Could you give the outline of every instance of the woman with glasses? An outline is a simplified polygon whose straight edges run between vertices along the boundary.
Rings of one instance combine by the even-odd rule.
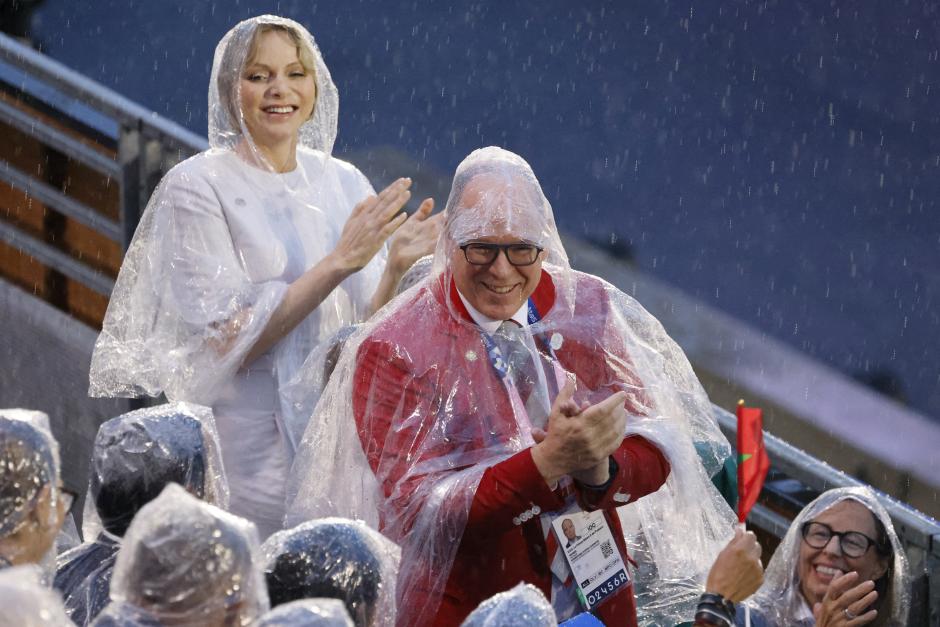
[[[870,489],[862,487],[831,489],[805,507],[796,518],[768,565],[763,585],[753,597],[735,611],[735,625],[762,627],[814,626],[818,627],[905,626],[910,602],[910,575],[905,554],[887,512]]]

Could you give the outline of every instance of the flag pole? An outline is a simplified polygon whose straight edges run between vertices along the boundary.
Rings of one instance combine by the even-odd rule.
[[[745,407],[745,400],[741,398],[737,401],[736,420],[736,434],[741,427],[740,424],[741,408]],[[741,464],[739,460],[736,466],[737,483],[739,492],[738,495],[738,501],[736,509],[740,508],[741,499],[740,488],[742,480],[741,475]],[[739,517],[739,519],[736,526],[743,531],[747,530],[745,521],[741,521]],[[737,516],[738,511],[734,512]]]

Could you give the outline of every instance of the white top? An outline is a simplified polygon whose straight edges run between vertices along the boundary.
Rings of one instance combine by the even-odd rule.
[[[310,149],[299,148],[296,170],[283,174],[257,169],[229,150],[211,149],[178,165],[167,174],[150,202],[123,265],[95,351],[90,379],[92,394],[165,393],[169,401],[187,401],[213,406],[231,490],[230,510],[255,522],[263,538],[281,527],[285,481],[295,447],[295,434],[302,433],[305,425],[288,424],[293,412],[282,411],[280,389],[297,371],[312,349],[343,326],[365,318],[385,260],[385,251],[335,289],[299,326],[264,355],[243,368],[242,363],[285,294],[288,286],[335,247],[345,222],[355,205],[374,191],[366,179],[354,166]]]
[[[256,522],[263,538],[282,528],[286,479],[295,447],[291,434],[304,429],[285,424],[278,391],[279,383],[286,383],[310,352],[317,344],[347,324],[360,320],[377,285],[382,266],[374,259],[358,278],[339,285],[305,321],[307,337],[295,337],[296,331],[279,345],[236,374],[224,388],[213,406],[222,442],[223,457],[231,485],[231,511]],[[243,267],[255,281],[293,281],[335,247],[346,219],[356,203],[374,191],[360,172],[348,164],[331,158],[347,200],[346,207],[336,202],[331,208],[316,187],[295,195],[282,188],[273,194],[264,192],[264,183],[279,175],[245,166],[233,153],[225,153],[233,172],[242,171],[246,176],[215,186]],[[284,175],[289,184],[302,181],[299,169]],[[305,344],[299,351],[288,346],[299,342]],[[310,167],[310,159],[301,160],[299,152],[298,163]],[[263,207],[265,211],[246,211],[247,207]],[[322,168],[321,158],[312,167]],[[277,355],[281,348],[287,354]]]

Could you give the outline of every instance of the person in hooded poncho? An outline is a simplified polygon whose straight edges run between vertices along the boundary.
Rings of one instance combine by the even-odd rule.
[[[360,522],[336,518],[309,521],[274,534],[262,545],[265,578],[272,607],[307,598],[333,598],[342,600],[357,627],[391,627],[395,624],[396,606],[395,586],[400,556],[400,549],[381,534]]]
[[[741,626],[766,627],[859,626],[863,625],[900,627],[907,625],[911,594],[911,576],[905,553],[889,515],[872,490],[865,486],[827,490],[805,507],[795,519],[769,562],[761,588],[735,611],[735,624]]]
[[[55,567],[55,541],[66,515],[66,503],[60,485],[58,444],[50,430],[48,416],[43,412],[20,409],[1,409],[0,414],[0,568],[30,564],[37,564],[50,571]]]
[[[461,623],[461,627],[526,627],[530,626],[547,627],[557,627],[558,623],[551,605],[539,589],[529,584],[521,583],[508,591],[499,593],[483,602]]]
[[[0,570],[0,627],[62,627],[71,625],[58,594],[42,583],[40,569],[34,565],[24,565]]]
[[[213,407],[231,488],[231,510],[256,522],[263,537],[281,528],[284,511],[284,483],[296,443],[292,434],[299,431],[281,409],[280,385],[290,379],[313,347],[341,327],[368,316],[391,296],[400,277],[415,259],[430,251],[439,228],[438,218],[429,218],[434,203],[428,198],[411,218],[399,210],[409,197],[410,179],[399,179],[376,196],[369,182],[355,167],[331,156],[337,128],[338,94],[310,32],[294,21],[265,15],[241,22],[225,35],[216,49],[209,87],[209,150],[174,167],[162,180],[143,215],[123,263],[93,355],[90,376],[91,396],[159,396]],[[384,242],[397,230],[387,249]]]
[[[260,567],[260,546],[255,526],[246,520],[223,511],[198,499],[178,485],[170,483],[159,496],[140,509],[127,531],[117,557],[110,588],[111,603],[101,612],[92,624],[98,627],[110,627],[138,625],[179,625],[210,627],[250,625],[270,607]]]
[[[399,625],[459,624],[480,602],[523,581],[536,585],[550,601],[560,621],[580,611],[568,568],[549,527],[562,512],[601,511],[623,557],[628,541],[640,563],[633,582],[595,609],[610,624],[637,624],[635,594],[653,599],[646,620],[652,623],[680,622],[693,612],[705,571],[733,531],[734,515],[708,480],[730,452],[716,425],[708,401],[681,350],[666,336],[660,324],[628,296],[598,278],[571,270],[550,207],[530,166],[519,156],[492,146],[472,153],[457,168],[431,275],[401,295],[349,339],[305,434],[289,480],[288,522],[329,515],[359,517],[377,526],[403,549],[397,589]],[[516,334],[516,343],[499,336]]]
[[[356,627],[350,617],[345,605],[341,600],[332,598],[314,598],[297,600],[277,606],[264,615],[252,627]]]
[[[124,534],[140,508],[158,496],[169,483],[179,484],[191,494],[223,509],[228,506],[228,487],[222,467],[218,441],[211,412],[208,408],[184,403],[171,404],[132,411],[102,423],[95,440],[83,526],[85,537],[93,539],[59,556],[54,585],[64,596],[66,610],[74,623],[84,625],[90,624],[109,602],[109,588],[116,558]]]

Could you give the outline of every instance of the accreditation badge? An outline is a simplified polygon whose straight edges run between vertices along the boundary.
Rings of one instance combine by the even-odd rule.
[[[553,530],[567,561],[577,588],[577,595],[585,610],[591,610],[630,584],[630,576],[603,512],[599,510],[592,512],[577,511],[560,515],[552,521]]]

